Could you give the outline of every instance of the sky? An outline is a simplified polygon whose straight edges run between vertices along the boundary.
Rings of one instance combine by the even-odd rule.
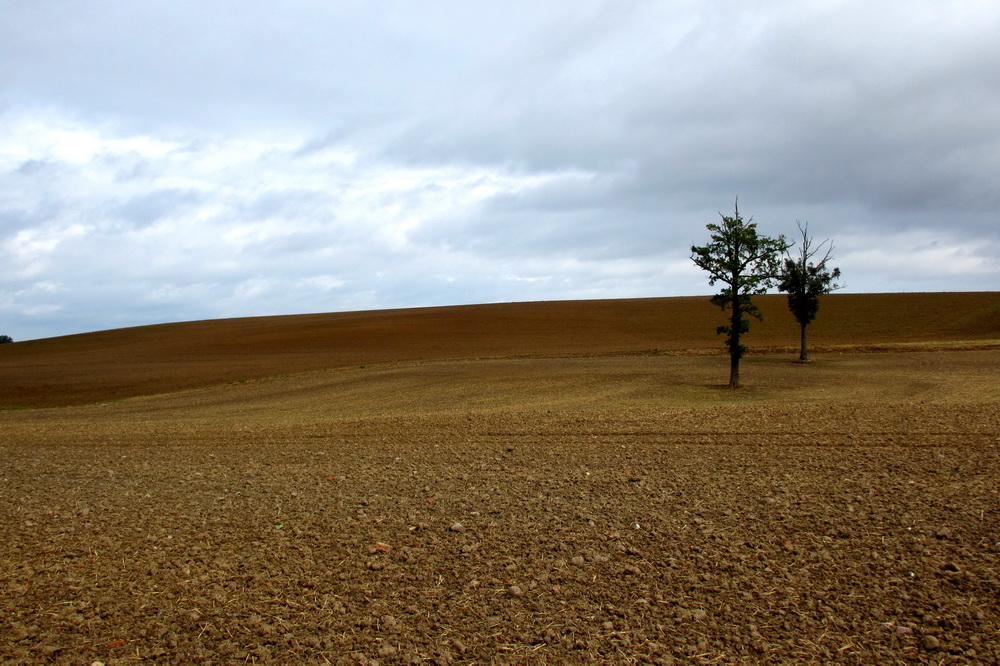
[[[816,241],[831,239],[847,292],[994,291],[1000,288],[1000,3],[993,0],[693,1],[504,0],[452,1],[183,0],[0,0],[0,333],[22,340],[155,323],[233,317],[518,301],[708,295],[716,291],[690,259],[690,247],[708,243],[707,225],[738,208],[766,235],[795,238],[803,221]]]

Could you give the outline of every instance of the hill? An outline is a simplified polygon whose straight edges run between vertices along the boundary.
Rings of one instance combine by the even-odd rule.
[[[752,330],[744,391],[723,390],[729,364],[713,331],[722,315],[703,298],[517,304],[199,322],[128,329],[1,346],[2,402],[83,405],[54,409],[0,410],[0,498],[0,663],[294,663],[298,664],[491,663],[999,663],[1000,515],[1000,348],[996,294],[834,295],[825,302],[813,339],[823,350],[809,366],[795,363],[796,328],[779,296],[761,299],[767,319]]]
[[[11,408],[76,405],[194,388],[235,381],[308,371],[400,362],[521,357],[585,356],[648,353],[654,350],[678,352],[722,352],[721,341],[713,332],[724,316],[704,297],[515,303],[215,320],[126,328],[0,346],[0,406]],[[973,293],[836,294],[823,298],[820,316],[811,329],[812,344],[818,348],[837,346],[867,347],[911,343],[1000,340],[1000,292]],[[758,350],[792,348],[797,341],[797,325],[787,311],[783,295],[767,295],[758,299],[766,320],[753,324],[747,343]]]

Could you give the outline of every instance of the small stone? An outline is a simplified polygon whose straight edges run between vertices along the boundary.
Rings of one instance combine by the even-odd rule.
[[[465,531],[466,527],[460,522],[455,521],[449,528],[449,531],[454,532],[460,533]]]
[[[894,627],[894,632],[898,635],[905,635],[913,633],[913,628],[906,626],[898,625]]]
[[[951,539],[953,535],[953,531],[947,527],[943,527],[935,533],[936,538],[941,539]]]
[[[573,565],[581,567],[585,565],[585,559],[581,556],[574,556],[570,561]]]
[[[929,635],[924,637],[922,642],[924,649],[929,650],[936,650],[940,647],[940,643],[939,639],[934,636]]]
[[[521,597],[523,594],[523,590],[517,585],[511,585],[507,591],[508,596],[515,597]]]

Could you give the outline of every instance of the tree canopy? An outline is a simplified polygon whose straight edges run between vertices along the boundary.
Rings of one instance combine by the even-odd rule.
[[[772,238],[759,234],[751,218],[744,221],[739,212],[737,199],[734,216],[721,215],[721,224],[707,224],[711,240],[707,246],[691,246],[691,258],[697,266],[709,273],[709,285],[721,283],[723,288],[710,301],[724,310],[730,309],[729,325],[718,326],[717,333],[727,333],[726,343],[731,360],[730,387],[740,387],[740,361],[747,348],[741,344],[741,335],[749,331],[749,321],[744,315],[762,319],[760,311],[752,301],[752,296],[766,293],[780,274],[780,258],[789,246],[784,237]]]
[[[833,243],[828,239],[814,247],[813,240],[808,233],[808,224],[797,223],[802,239],[797,256],[792,257],[787,248],[778,285],[779,290],[788,294],[788,307],[800,325],[801,336],[800,351],[800,361],[808,362],[808,354],[806,328],[815,318],[819,308],[819,297],[842,287],[836,281],[842,275],[839,268],[828,268],[828,262],[832,260]],[[822,257],[817,261],[813,260],[817,257]]]

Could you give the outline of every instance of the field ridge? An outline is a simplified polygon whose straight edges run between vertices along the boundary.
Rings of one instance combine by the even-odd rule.
[[[75,405],[216,385],[234,381],[301,372],[411,361],[662,353],[708,354],[722,352],[721,338],[713,333],[724,317],[707,297],[690,297],[510,303],[211,320],[126,328],[0,345],[0,407],[45,407]],[[903,344],[914,350],[922,345],[988,347],[1000,340],[1000,292],[965,292],[961,293],[835,294],[823,298],[819,315],[809,331],[816,352],[858,351],[891,351]],[[794,353],[799,327],[788,312],[783,295],[765,295],[757,299],[766,319],[753,323],[746,341],[752,352]]]

